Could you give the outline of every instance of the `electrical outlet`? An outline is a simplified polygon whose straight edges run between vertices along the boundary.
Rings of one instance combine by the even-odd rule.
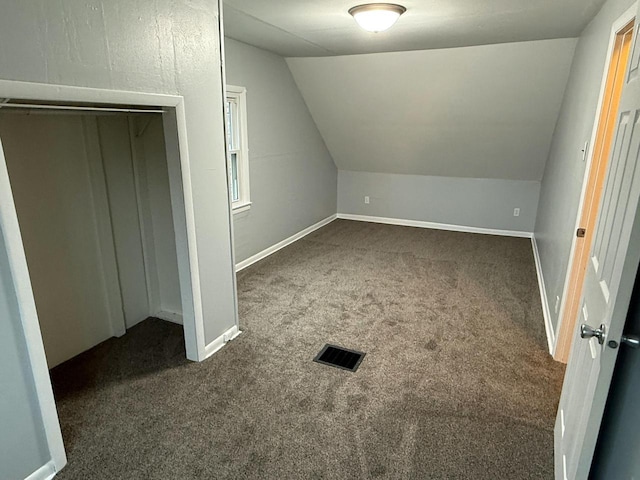
[[[365,196],[364,199],[364,203],[366,204],[370,204],[370,198],[369,196]]]
[[[559,309],[560,301],[560,297],[558,296],[556,297],[555,308],[555,313],[557,314]]]
[[[520,214],[520,208],[514,208],[514,209],[513,213],[514,217],[518,217]]]

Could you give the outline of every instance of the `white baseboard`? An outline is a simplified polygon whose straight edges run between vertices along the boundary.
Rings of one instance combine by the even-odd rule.
[[[338,213],[337,218],[342,219],[359,221],[385,224],[425,228],[443,230],[471,233],[527,238],[532,238],[533,234],[532,232],[493,229],[487,228],[430,222],[404,219],[359,215]]]
[[[56,475],[56,471],[55,466],[53,460],[51,460],[44,465],[24,479],[27,480],[48,480],[52,479]]]
[[[239,329],[237,325],[235,325],[229,329],[210,343],[205,347],[205,355],[203,360],[209,357],[215,353],[219,350],[228,342],[235,339],[239,335],[242,333]]]
[[[172,312],[163,310],[156,312],[153,316],[162,320],[181,325],[183,325],[183,317],[181,313]]]
[[[555,333],[552,327],[550,311],[541,265],[537,243],[534,235],[531,239],[539,288],[541,300],[546,333],[549,351],[552,356],[555,348]]]
[[[211,356],[219,350],[228,342],[236,338],[241,332],[238,327],[234,325],[213,341],[205,346],[205,353],[204,357],[201,361]],[[164,310],[163,311],[159,311],[153,316],[159,319],[181,325],[183,324],[183,318],[181,314]]]
[[[326,218],[315,224],[308,227],[301,231],[254,255],[236,264],[236,272],[240,271],[272,254],[324,226],[336,219],[337,215],[334,214]]]

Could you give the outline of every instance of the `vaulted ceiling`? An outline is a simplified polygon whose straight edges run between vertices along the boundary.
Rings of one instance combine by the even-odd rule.
[[[231,38],[289,57],[327,56],[366,53],[432,49],[547,39],[576,37],[602,6],[605,0],[391,0],[405,6],[407,11],[390,31],[374,34],[361,30],[347,12],[350,7],[363,2],[358,0],[224,0],[224,20],[225,34]]]
[[[295,80],[339,170],[438,176],[490,178],[517,180],[541,180],[560,108],[576,43],[575,39],[548,40],[432,50],[315,58],[288,58],[287,62]]]

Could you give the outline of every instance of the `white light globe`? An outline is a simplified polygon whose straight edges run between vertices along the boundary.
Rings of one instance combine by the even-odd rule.
[[[365,30],[375,33],[385,31],[395,24],[401,14],[406,11],[405,7],[393,4],[367,4],[357,6],[350,9],[349,12],[354,18],[358,25]]]

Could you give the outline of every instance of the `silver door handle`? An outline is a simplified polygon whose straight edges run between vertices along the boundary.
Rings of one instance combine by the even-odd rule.
[[[603,344],[605,339],[606,333],[606,326],[602,323],[599,328],[595,329],[586,324],[582,324],[580,327],[580,335],[583,339],[587,338],[591,338],[593,337],[597,338],[599,344]]]
[[[640,337],[639,337],[635,335],[623,335],[620,342],[630,347],[635,349],[640,348]]]

